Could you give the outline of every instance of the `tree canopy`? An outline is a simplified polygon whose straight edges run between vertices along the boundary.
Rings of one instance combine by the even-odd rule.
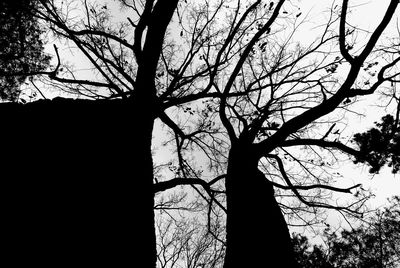
[[[332,268],[336,267],[351,268],[363,267],[364,268],[394,268],[400,266],[400,235],[398,230],[400,229],[400,196],[395,196],[391,198],[389,206],[377,212],[371,216],[362,224],[358,227],[348,230],[343,230],[338,234],[329,228],[326,229],[324,234],[325,246],[314,245],[310,245],[307,238],[298,234],[293,237],[297,259],[301,266],[305,268]]]
[[[44,53],[44,44],[42,36],[43,31],[38,20],[32,12],[38,5],[37,0],[18,0],[14,1],[8,0],[0,2],[0,29],[1,33],[0,40],[0,47],[2,48],[0,52],[0,99],[5,100],[15,101],[19,98],[21,84],[25,81],[29,73],[36,71],[44,70],[49,64],[50,60],[50,56]]]
[[[370,173],[378,173],[381,168],[386,164],[392,168],[392,173],[396,173],[400,171],[400,130],[399,113],[400,109],[398,109],[394,118],[391,114],[383,116],[380,122],[375,122],[376,127],[370,129],[366,132],[362,133],[356,133],[353,140],[359,147],[362,156],[355,159],[355,163],[368,161],[371,164]]]

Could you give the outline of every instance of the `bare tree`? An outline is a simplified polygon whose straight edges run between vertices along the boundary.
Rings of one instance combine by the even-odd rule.
[[[157,260],[159,267],[186,267],[190,268],[203,267],[222,267],[224,256],[224,244],[214,238],[214,234],[219,237],[224,235],[223,224],[213,226],[213,236],[208,230],[206,226],[203,226],[204,222],[200,219],[196,217],[188,218],[179,218],[178,220],[166,213],[162,213],[158,218],[156,223],[157,235]]]
[[[133,136],[127,137],[133,143],[135,148],[130,156],[132,167],[132,177],[137,175],[138,179],[132,178],[141,194],[137,201],[141,204],[139,214],[142,219],[136,223],[142,238],[135,242],[135,262],[142,263],[148,267],[154,267],[156,262],[156,245],[154,224],[153,167],[151,152],[151,147],[154,121],[158,118],[171,128],[177,127],[165,111],[172,107],[179,107],[188,102],[217,96],[221,93],[212,90],[214,84],[205,77],[211,72],[215,74],[228,59],[229,55],[220,55],[215,63],[199,64],[198,58],[200,51],[206,44],[222,42],[216,38],[227,29],[216,29],[212,25],[217,23],[217,16],[223,8],[223,0],[211,5],[203,6],[199,16],[193,16],[191,21],[198,27],[194,31],[183,33],[191,37],[191,42],[182,44],[176,41],[177,36],[171,31],[180,19],[180,11],[186,8],[187,3],[177,1],[119,1],[121,5],[121,13],[127,16],[122,20],[111,12],[112,6],[96,1],[41,1],[34,14],[43,24],[47,25],[50,33],[75,54],[86,59],[89,64],[88,72],[81,73],[79,69],[69,65],[61,52],[60,45],[53,44],[56,62],[52,69],[19,73],[14,75],[35,76],[45,84],[74,96],[98,100],[112,101],[116,99],[128,107],[133,118],[125,123],[135,129]],[[190,132],[183,135],[191,136]]]
[[[210,181],[201,181],[190,168],[179,149],[197,146],[210,158],[210,165],[221,171],[225,181],[227,221],[226,253],[224,267],[233,267],[238,265],[255,266],[264,266],[270,263],[278,263],[283,267],[295,267],[288,230],[280,208],[275,198],[274,186],[282,196],[288,192],[297,197],[303,208],[332,208],[341,212],[358,213],[366,198],[361,196],[353,203],[341,205],[329,202],[323,192],[349,193],[361,185],[351,185],[345,189],[331,185],[337,174],[330,173],[332,166],[339,162],[339,152],[352,156],[356,161],[368,163],[379,170],[379,166],[368,151],[350,145],[338,136],[340,129],[337,125],[343,117],[361,97],[378,94],[380,88],[391,98],[396,96],[395,88],[399,75],[398,64],[400,60],[397,35],[391,40],[385,38],[379,43],[384,31],[393,20],[399,2],[392,0],[389,4],[380,22],[364,42],[358,41],[356,37],[360,30],[348,22],[349,2],[343,0],[341,6],[332,4],[320,35],[306,47],[295,41],[294,36],[302,21],[300,11],[288,1],[266,4],[257,1],[244,7],[240,3],[228,5],[232,12],[227,18],[228,32],[221,46],[216,49],[216,60],[227,51],[233,55],[227,68],[210,73],[209,77],[219,95],[217,101],[205,105],[206,110],[218,112],[219,121],[226,130],[226,137],[216,128],[196,134],[198,139],[182,134],[183,125],[173,128],[180,139],[177,153],[183,178],[170,181],[170,186],[188,182],[202,185],[209,190]],[[212,56],[213,46],[207,46],[205,58]],[[229,144],[229,156],[225,149],[217,144]],[[391,130],[398,134],[398,120]],[[197,121],[197,125],[206,125],[207,119]],[[285,35],[281,34],[283,30],[290,31]]]

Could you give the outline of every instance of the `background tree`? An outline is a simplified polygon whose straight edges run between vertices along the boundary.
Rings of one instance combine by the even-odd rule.
[[[358,227],[350,230],[344,230],[338,235],[329,228],[326,229],[324,239],[327,247],[317,246],[311,246],[306,237],[299,235],[295,235],[293,239],[295,246],[296,257],[301,267],[319,268],[326,267],[372,267],[376,268],[391,267],[397,267],[400,263],[400,237],[398,231],[400,224],[400,200],[398,196],[394,196],[390,201],[389,206],[377,212],[366,219],[364,223]]]
[[[300,267],[318,267],[329,268],[333,267],[329,261],[327,255],[326,251],[324,247],[320,245],[311,245],[307,237],[299,234],[294,233],[292,239],[295,257]]]
[[[386,164],[392,168],[392,173],[397,173],[400,169],[400,156],[398,152],[400,151],[400,124],[399,120],[400,106],[400,102],[398,99],[397,110],[395,117],[389,114],[381,118],[381,122],[375,122],[376,127],[372,128],[364,133],[357,133],[354,137],[354,142],[359,146],[362,157],[356,157],[355,163],[369,161],[372,166],[370,170],[371,173],[376,173]]]
[[[214,226],[212,235],[204,224],[203,219],[199,218],[180,218],[176,219],[164,212],[156,221],[157,237],[157,259],[158,267],[184,267],[186,268],[207,267],[213,268],[222,267],[224,258],[224,246],[213,236],[214,235],[218,236],[223,233],[223,225],[218,226]]]
[[[21,84],[26,80],[27,76],[30,72],[41,71],[48,67],[50,60],[50,56],[44,53],[44,45],[42,36],[43,31],[38,20],[32,12],[38,5],[37,0],[23,0],[13,1],[5,0],[0,3],[0,29],[1,33],[0,40],[0,45],[2,49],[0,53],[0,98],[3,100],[15,101],[19,98]]]

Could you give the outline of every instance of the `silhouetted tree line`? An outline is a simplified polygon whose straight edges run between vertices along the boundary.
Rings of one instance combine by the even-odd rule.
[[[342,231],[338,234],[327,227],[322,238],[326,246],[315,245],[311,245],[306,237],[298,234],[294,234],[293,241],[296,258],[301,267],[308,268],[334,268],[338,267],[349,268],[394,268],[400,266],[400,196],[394,196],[390,201],[389,206],[383,210],[377,212],[373,215],[365,222],[358,227]]]

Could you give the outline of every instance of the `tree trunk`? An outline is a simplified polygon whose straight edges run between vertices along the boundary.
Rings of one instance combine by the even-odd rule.
[[[229,158],[226,182],[227,206],[227,231],[226,242],[227,244],[224,268],[241,267],[297,267],[294,257],[291,243],[290,234],[280,208],[275,199],[273,187],[258,169],[258,159],[254,158],[250,149],[236,144],[232,146]]]
[[[133,175],[134,180],[131,184],[131,188],[130,195],[134,197],[127,210],[131,212],[129,223],[133,222],[132,226],[127,226],[132,234],[132,238],[128,243],[134,245],[131,254],[135,257],[128,262],[132,264],[132,268],[139,264],[142,267],[156,267],[156,241],[154,215],[153,172],[153,166],[151,149],[151,145],[153,132],[154,119],[150,106],[146,111],[141,103],[132,103],[133,113],[136,122],[132,122],[132,119],[128,120],[133,124],[128,123],[128,127],[133,138],[133,145],[130,149],[133,157],[128,160],[126,171]]]
[[[84,266],[132,267],[140,263],[142,267],[155,267],[156,255],[153,205],[151,143],[153,120],[150,114],[143,113],[138,106],[121,100],[111,101],[68,100],[59,98],[51,101],[41,101],[25,105],[13,104],[0,104],[0,112],[2,119],[0,137],[2,144],[0,153],[2,194],[3,228],[2,240],[7,246],[8,252],[3,254],[12,258],[13,263],[24,266],[38,264],[42,267],[56,267],[61,265]]]

